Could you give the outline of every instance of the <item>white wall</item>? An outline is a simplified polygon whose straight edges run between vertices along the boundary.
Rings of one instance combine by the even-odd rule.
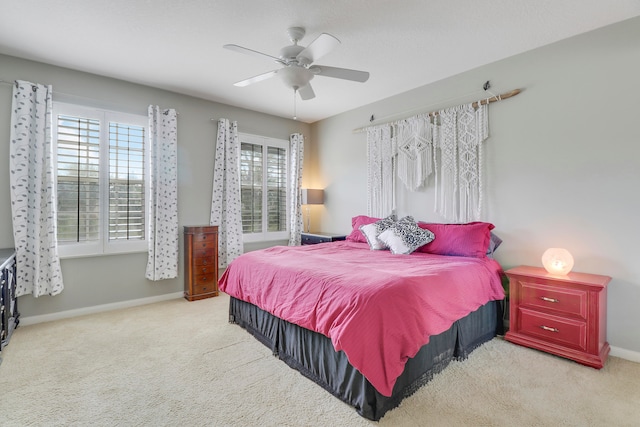
[[[483,219],[496,225],[496,232],[505,240],[496,256],[505,269],[521,264],[541,266],[540,257],[546,248],[559,246],[569,249],[575,258],[575,271],[608,275],[613,278],[608,288],[608,339],[611,346],[640,353],[640,252],[638,245],[640,232],[640,17],[630,20],[487,65],[417,89],[313,124],[312,137],[317,146],[319,168],[314,179],[327,191],[320,227],[327,232],[350,232],[350,217],[366,212],[366,135],[351,130],[368,125],[369,116],[390,117],[388,121],[485,97],[481,89],[484,81],[491,80],[495,94],[517,88],[525,89],[518,96],[490,105],[490,137],[485,144],[485,202]],[[412,193],[398,187],[398,214],[411,214],[422,220],[442,220],[433,211],[434,190],[432,182],[426,190]]]
[[[300,132],[308,136],[311,128],[307,124],[211,102],[162,90],[12,57],[0,55],[0,79],[4,81],[23,80],[54,85],[54,101],[72,102],[145,115],[149,104],[159,105],[165,108],[175,108],[178,112],[178,204],[179,226],[209,224],[217,122],[210,120],[223,117],[238,121],[239,131],[287,140],[292,132]],[[183,291],[183,244],[181,236],[179,274],[177,279],[154,282],[144,279],[148,254],[116,255],[61,260],[65,289],[60,295],[54,297],[44,296],[36,299],[30,296],[21,296],[18,301],[22,317],[42,316],[47,314],[177,293]],[[5,162],[0,174],[0,247],[13,247],[9,188],[8,164],[12,86],[0,83],[0,156]],[[246,250],[254,249],[261,245],[253,245]]]

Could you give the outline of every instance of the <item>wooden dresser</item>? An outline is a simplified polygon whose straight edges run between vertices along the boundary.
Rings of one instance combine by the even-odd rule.
[[[190,301],[198,300],[216,296],[218,295],[218,226],[184,226],[185,270],[185,298]]]
[[[550,275],[544,268],[521,266],[505,271],[509,278],[510,318],[510,329],[504,337],[508,341],[571,359],[585,365],[599,369],[603,367],[610,350],[606,337],[607,286],[611,279],[607,276],[571,272],[565,276]]]

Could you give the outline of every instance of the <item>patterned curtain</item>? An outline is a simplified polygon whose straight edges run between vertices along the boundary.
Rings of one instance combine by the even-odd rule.
[[[394,213],[396,207],[395,198],[395,182],[394,159],[396,154],[395,141],[391,136],[392,127],[388,124],[367,128],[367,148],[368,190],[368,203],[367,210],[369,216],[382,218]]]
[[[304,136],[298,133],[290,135],[290,157],[289,180],[289,197],[291,202],[290,209],[290,233],[289,246],[301,245],[301,234],[303,226],[303,222],[301,204],[302,169],[304,156]]]
[[[239,168],[240,160],[240,143],[237,132],[237,122],[231,122],[227,119],[219,119],[215,156],[212,201],[210,221],[210,225],[218,225],[219,239],[219,246],[218,255],[220,268],[225,268],[229,263],[243,253],[241,211],[240,172]]]
[[[58,295],[64,288],[57,246],[57,207],[55,190],[51,128],[52,124],[52,87],[23,81],[16,81],[13,93],[10,138],[10,187],[14,242],[16,251],[17,271],[17,296],[31,293],[36,297],[43,295]]]
[[[173,109],[161,110],[159,106],[150,106],[148,110],[150,133],[150,194],[148,219],[149,223],[149,248],[146,278],[155,281],[178,277],[179,232],[178,225],[177,200],[177,112]]]
[[[472,103],[443,110],[439,112],[439,125],[434,128],[434,141],[440,150],[440,165],[436,165],[436,196],[435,211],[450,221],[463,223],[480,219],[482,203],[482,144],[488,136],[488,108],[487,104],[474,107]]]

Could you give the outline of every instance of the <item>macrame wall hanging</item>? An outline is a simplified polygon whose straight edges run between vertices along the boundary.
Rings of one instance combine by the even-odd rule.
[[[479,105],[476,109],[472,104],[468,104],[440,111],[436,118],[438,124],[434,127],[436,144],[439,149],[439,166],[436,170],[436,192],[435,211],[449,221],[456,222],[467,222],[475,220],[480,220],[482,203],[482,144],[488,136],[488,124],[487,105]]]
[[[410,191],[415,191],[426,183],[427,177],[433,173],[433,135],[432,126],[428,115],[426,116],[419,116],[404,120],[395,124],[395,135],[397,150],[397,172],[400,179]]]
[[[481,219],[483,195],[482,181],[483,143],[488,138],[488,104],[517,95],[522,90],[516,90],[476,102],[416,116],[399,121],[363,128],[367,132],[368,162],[368,215],[383,217],[395,212],[395,179],[396,173],[408,190],[415,191],[427,185],[428,177],[435,174],[435,211],[448,221],[462,223]]]
[[[368,185],[368,205],[367,207],[368,215],[378,217],[385,217],[392,213],[395,209],[395,176],[393,163],[395,158],[396,149],[391,137],[391,126],[388,124],[367,128]]]

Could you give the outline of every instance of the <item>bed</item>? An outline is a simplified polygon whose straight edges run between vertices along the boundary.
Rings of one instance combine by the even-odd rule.
[[[235,259],[220,278],[220,289],[230,296],[230,322],[238,324],[271,349],[276,356],[341,400],[354,407],[366,419],[377,420],[426,383],[453,360],[466,358],[471,351],[501,332],[503,291],[500,265],[484,252],[471,256],[438,253],[437,244],[431,252],[426,244],[402,255],[389,250],[373,250],[361,229],[362,225],[353,217],[354,230],[346,241],[295,247],[279,246],[247,253]],[[480,248],[485,251],[489,244],[490,223],[482,232]],[[443,243],[448,233],[439,230],[433,237]],[[366,217],[369,225],[383,220]],[[468,240],[463,246],[469,248]]]

